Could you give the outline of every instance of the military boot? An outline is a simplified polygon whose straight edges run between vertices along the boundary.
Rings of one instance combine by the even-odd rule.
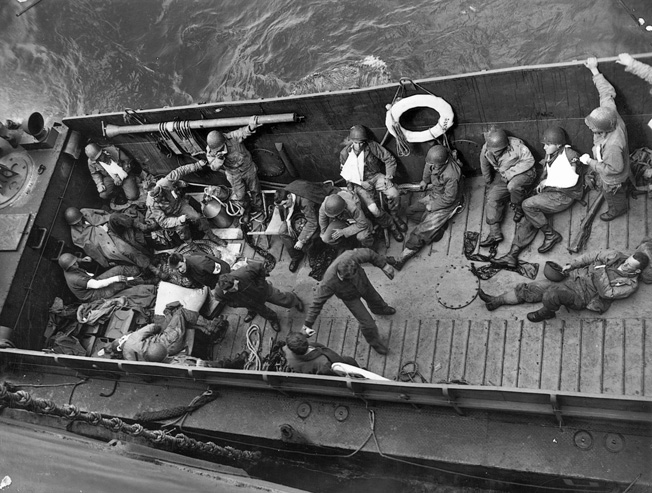
[[[524,216],[524,212],[520,204],[511,204],[511,206],[514,211],[514,215],[513,220],[517,223],[521,221]]]
[[[499,243],[503,240],[503,236],[501,231],[501,227],[499,223],[490,225],[490,231],[487,237],[479,243],[480,247],[489,247],[495,244]]]
[[[556,231],[548,224],[547,224],[541,228],[545,236],[544,241],[538,249],[538,253],[545,253],[549,251],[558,243],[563,239],[562,235]]]
[[[408,228],[408,226],[406,222],[401,219],[398,215],[392,217],[393,220],[395,224],[399,231],[403,233],[407,232]]]
[[[419,250],[414,250],[405,248],[397,259],[391,256],[387,257],[386,259],[389,264],[397,270],[401,271],[406,262],[417,254]]]
[[[505,255],[501,257],[497,258],[491,259],[491,263],[503,267],[516,268],[518,265],[518,257],[523,248],[512,244],[509,252]]]
[[[545,320],[551,319],[557,317],[555,312],[544,307],[543,307],[538,310],[533,312],[528,313],[527,316],[528,320],[532,322],[541,322]]]
[[[513,305],[520,304],[516,294],[513,290],[505,292],[501,295],[496,296],[492,296],[485,292],[480,288],[478,294],[481,300],[485,302],[488,311],[493,311],[498,308],[504,305]]]

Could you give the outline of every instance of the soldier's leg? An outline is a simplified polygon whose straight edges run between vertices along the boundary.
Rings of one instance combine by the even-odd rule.
[[[287,308],[291,308],[296,306],[300,304],[300,301],[298,297],[294,292],[288,291],[282,291],[275,287],[269,282],[267,282],[267,297],[266,302],[279,306]]]
[[[351,300],[342,300],[352,314],[357,320],[359,324],[359,328],[362,334],[369,345],[382,354],[382,349],[386,349],[381,341],[377,326],[375,321],[367,309],[359,298]]]

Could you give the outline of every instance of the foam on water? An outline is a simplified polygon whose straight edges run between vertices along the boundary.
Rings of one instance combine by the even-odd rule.
[[[203,102],[279,96],[369,86],[391,82],[404,76],[414,79],[504,67],[581,59],[590,55],[613,56],[621,52],[648,52],[652,38],[618,2],[550,0],[470,2],[465,0],[396,2],[389,0],[310,1],[280,0],[165,1],[157,2],[66,0],[43,2],[20,17],[14,15],[24,7],[16,0],[7,0],[0,3],[0,118],[15,118],[36,109],[51,118],[74,114]],[[652,7],[644,0],[630,0],[627,5],[637,7],[635,17],[652,18]]]

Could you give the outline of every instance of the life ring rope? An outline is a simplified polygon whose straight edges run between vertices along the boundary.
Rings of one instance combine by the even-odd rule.
[[[430,93],[410,96],[399,100],[388,107],[386,117],[386,126],[389,132],[398,140],[404,139],[408,142],[426,142],[442,136],[453,123],[454,119],[453,110],[449,103],[442,98]],[[402,127],[399,122],[402,114],[409,110],[421,107],[428,107],[433,109],[438,112],[440,116],[437,124],[426,130],[417,132],[408,130]]]

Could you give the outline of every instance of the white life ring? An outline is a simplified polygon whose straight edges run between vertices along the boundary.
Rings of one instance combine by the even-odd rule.
[[[422,95],[414,95],[400,100],[392,105],[388,105],[388,110],[386,116],[386,126],[389,132],[396,138],[397,134],[394,125],[397,124],[408,142],[427,142],[441,136],[453,125],[454,115],[452,108],[449,103],[442,98],[432,95],[420,94]],[[400,118],[403,113],[411,109],[420,107],[428,107],[433,109],[438,112],[440,116],[437,124],[427,130],[418,132],[407,130],[399,125]]]
[[[333,363],[331,366],[332,371],[340,376],[357,379],[363,379],[380,380],[386,381],[390,380],[386,378],[366,370],[344,363]]]

